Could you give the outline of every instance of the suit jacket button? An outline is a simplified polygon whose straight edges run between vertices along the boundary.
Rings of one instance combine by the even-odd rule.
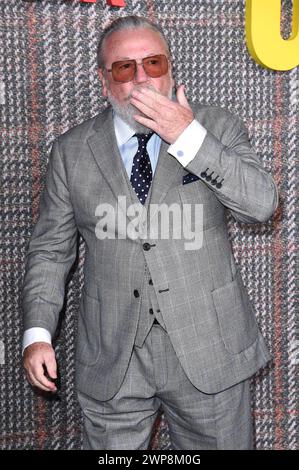
[[[151,278],[149,281],[149,285],[153,285],[153,282]]]
[[[202,172],[201,173],[201,177],[206,178],[207,174],[206,172],[209,168],[210,167],[206,168],[206,170]]]
[[[136,288],[134,291],[134,295],[137,299],[139,296],[139,292]]]
[[[215,172],[213,171],[208,175],[207,175],[205,179],[207,180],[205,181],[210,181],[212,178],[212,174]]]
[[[146,243],[143,244],[143,248],[145,251],[149,251],[151,247],[151,245],[150,244],[146,242]]]
[[[153,314],[154,313],[152,308],[150,308],[149,311],[150,314]]]

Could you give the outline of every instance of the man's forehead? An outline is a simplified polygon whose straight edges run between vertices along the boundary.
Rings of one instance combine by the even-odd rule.
[[[140,28],[136,29],[132,29],[117,31],[110,34],[104,44],[103,52],[107,56],[111,54],[116,54],[122,56],[123,58],[127,58],[136,52],[141,53],[141,57],[143,49],[148,54],[166,53],[168,49],[165,42],[159,33],[148,28]]]

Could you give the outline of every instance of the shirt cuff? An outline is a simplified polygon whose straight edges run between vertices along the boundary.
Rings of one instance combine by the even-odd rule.
[[[188,126],[180,135],[174,143],[169,147],[167,151],[173,156],[185,167],[192,161],[199,150],[202,144],[207,133],[207,131],[195,118]]]
[[[45,342],[51,344],[51,335],[48,330],[45,329],[40,327],[33,327],[28,329],[24,332],[22,348],[22,355],[26,347],[35,342]]]

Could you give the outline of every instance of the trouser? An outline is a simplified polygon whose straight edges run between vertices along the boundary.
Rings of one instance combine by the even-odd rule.
[[[217,394],[205,394],[192,385],[182,368],[167,334],[159,325],[154,324],[145,341],[142,348],[134,347],[124,380],[117,394],[111,399],[105,402],[96,400],[78,391],[78,399],[83,412],[84,423],[83,449],[128,450],[147,449],[150,442],[153,424],[161,405],[168,424],[172,449],[194,450],[223,449],[252,449],[252,427],[250,401],[249,379]]]

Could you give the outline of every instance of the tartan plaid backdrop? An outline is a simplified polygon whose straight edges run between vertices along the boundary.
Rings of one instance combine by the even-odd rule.
[[[157,22],[164,28],[172,49],[177,83],[186,83],[189,100],[225,107],[242,118],[248,129],[252,144],[259,155],[265,168],[273,174],[280,190],[280,206],[270,221],[262,225],[242,225],[228,218],[230,236],[236,261],[240,266],[244,282],[254,305],[258,321],[274,360],[253,378],[253,408],[256,449],[295,449],[298,430],[296,426],[296,379],[295,370],[298,359],[299,342],[295,335],[295,255],[296,239],[295,214],[296,192],[295,160],[298,153],[298,124],[299,80],[298,67],[288,72],[266,70],[252,60],[246,49],[244,33],[245,0],[127,0],[126,8],[111,8],[102,0],[94,4],[83,4],[76,0],[38,0],[34,1],[0,0],[0,34],[1,190],[0,303],[0,445],[2,449],[79,449],[81,444],[81,417],[74,393],[74,337],[76,333],[76,317],[83,278],[82,270],[84,247],[81,240],[77,265],[69,279],[64,311],[56,344],[61,380],[61,389],[57,398],[34,393],[26,382],[21,365],[21,336],[22,326],[19,296],[23,277],[26,246],[38,214],[39,198],[43,185],[49,152],[53,139],[66,130],[94,115],[105,106],[97,77],[96,48],[100,31],[115,17],[130,14],[142,15]],[[170,449],[167,425],[162,414],[157,422],[152,441],[152,448]],[[291,30],[292,0],[283,2],[282,31],[286,38]]]

